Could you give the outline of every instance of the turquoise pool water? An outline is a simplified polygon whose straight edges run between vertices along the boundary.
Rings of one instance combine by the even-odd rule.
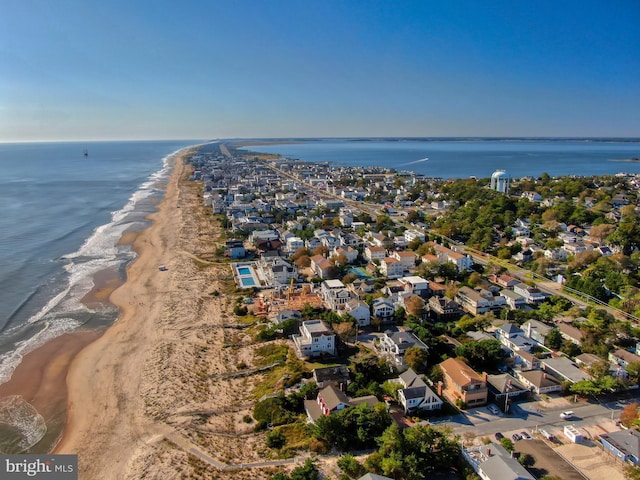
[[[255,286],[255,282],[253,278],[251,277],[239,277],[239,280],[243,288]]]
[[[240,267],[237,269],[239,275],[251,275],[251,269],[247,267]]]

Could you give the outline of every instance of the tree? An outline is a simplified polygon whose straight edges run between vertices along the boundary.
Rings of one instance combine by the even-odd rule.
[[[628,381],[633,384],[637,384],[640,383],[640,362],[630,362],[627,367],[626,370]]]
[[[508,438],[505,437],[499,440],[502,447],[510,453],[514,451],[514,445],[512,440]]]
[[[418,347],[410,347],[405,351],[404,360],[406,364],[416,372],[422,372],[426,366],[428,357],[428,350]]]
[[[340,469],[344,472],[351,477],[359,477],[364,473],[364,469],[362,465],[358,462],[354,456],[350,454],[346,454],[338,459],[337,464]]]
[[[290,475],[290,480],[319,480],[319,474],[318,470],[314,464],[311,459],[307,459],[304,465],[293,470]]]
[[[347,342],[350,339],[354,338],[357,331],[355,322],[344,322],[333,324],[332,327],[334,331],[340,338],[343,342]]]
[[[640,412],[639,411],[640,405],[636,402],[632,402],[624,407],[620,414],[620,421],[624,426],[629,427],[637,420],[638,420]]]
[[[547,335],[544,341],[545,345],[550,348],[557,350],[562,346],[562,335],[557,328],[552,328]]]
[[[468,342],[460,346],[456,347],[455,351],[457,356],[464,357],[468,362],[472,368],[480,370],[491,370],[495,369],[497,365],[504,357],[504,351],[501,344],[498,340],[490,339],[486,339],[479,342]]]
[[[405,306],[407,314],[412,315],[421,319],[425,304],[423,299],[417,295],[413,295],[405,299]]]

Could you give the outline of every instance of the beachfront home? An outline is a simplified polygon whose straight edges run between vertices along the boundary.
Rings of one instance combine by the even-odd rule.
[[[335,280],[326,280],[321,283],[321,296],[329,308],[333,311],[342,311],[351,298],[349,290],[346,287],[341,280],[333,279]]]
[[[332,385],[329,385],[319,391],[316,400],[304,400],[304,406],[308,419],[308,423],[313,423],[323,415],[327,416],[333,413],[346,408],[363,404],[367,404],[371,409],[380,401],[373,395],[364,396],[362,397],[350,398],[340,389]]]
[[[323,355],[335,355],[336,350],[335,333],[321,320],[304,321],[300,327],[300,333],[292,335],[295,347],[298,354],[303,357],[311,357]]]

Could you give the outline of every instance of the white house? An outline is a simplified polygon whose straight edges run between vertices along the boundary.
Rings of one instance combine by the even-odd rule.
[[[391,253],[390,257],[400,261],[405,271],[410,271],[414,269],[416,265],[417,255],[415,252],[409,251],[395,251]]]
[[[395,313],[395,309],[393,303],[388,299],[383,297],[379,297],[374,300],[372,306],[373,311],[373,315],[384,320],[384,319],[392,319]]]
[[[380,265],[380,272],[385,276],[390,279],[400,278],[404,273],[403,263],[394,258],[386,257],[381,260]]]
[[[427,384],[410,368],[409,368],[398,377],[397,381],[404,387],[397,391],[399,403],[403,406],[405,414],[417,410],[438,410],[442,408],[443,402],[439,396],[435,394]]]
[[[365,302],[354,298],[347,302],[344,308],[344,313],[352,316],[356,321],[359,326],[366,326],[370,325],[370,319],[371,317],[369,305]]]
[[[402,332],[396,332],[386,331],[380,339],[379,350],[382,355],[389,357],[396,367],[402,370],[405,366],[404,359],[404,355],[407,349],[415,347],[428,350],[428,347],[411,332],[412,331],[408,329]]]
[[[300,327],[300,335],[291,335],[296,349],[301,356],[310,357],[318,356],[323,354],[334,355],[336,351],[335,336],[334,332],[321,320],[304,321]]]
[[[342,281],[335,279],[333,280],[326,280],[321,283],[320,293],[323,299],[330,309],[334,311],[343,310],[345,306],[351,298],[350,292],[343,283]]]
[[[366,245],[364,251],[364,257],[370,261],[372,261],[376,259],[381,260],[385,258],[386,254],[386,250],[384,247],[373,245]]]

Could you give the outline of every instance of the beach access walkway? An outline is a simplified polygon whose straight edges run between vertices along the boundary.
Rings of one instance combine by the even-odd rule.
[[[174,444],[179,448],[220,471],[226,471],[246,469],[284,466],[301,463],[310,458],[310,454],[306,454],[289,459],[236,464],[227,464],[213,458],[200,447],[194,444],[188,439],[174,429],[164,424],[160,433],[153,438],[157,441],[164,439]]]

